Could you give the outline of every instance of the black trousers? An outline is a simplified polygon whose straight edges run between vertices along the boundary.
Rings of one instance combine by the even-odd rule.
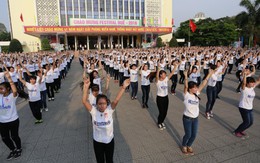
[[[209,72],[209,69],[203,69],[204,75],[203,80],[206,78]]]
[[[113,163],[114,146],[114,139],[112,139],[110,143],[107,144],[98,142],[94,140],[93,141],[94,149],[97,162],[98,163]]]
[[[20,149],[21,149],[21,140],[19,136],[19,118],[14,121],[5,123],[0,123],[0,132],[2,139],[5,144],[10,150],[14,150],[15,148]],[[14,144],[15,142],[15,146]]]
[[[39,101],[31,102],[29,102],[29,105],[33,115],[35,118],[35,119],[40,120],[42,119],[42,113],[40,111],[41,106],[42,108],[42,103],[40,99]]]
[[[175,91],[177,84],[178,80],[178,76],[179,75],[175,74],[171,77],[172,84],[171,89],[171,93],[175,93]]]
[[[150,85],[141,85],[142,93],[142,104],[146,104],[147,105],[149,97],[150,87]]]
[[[54,90],[57,91],[60,89],[60,78],[56,78],[58,79],[54,79],[54,85],[53,83],[54,87]]]
[[[164,97],[157,96],[156,101],[159,112],[158,120],[158,124],[159,124],[163,123],[166,117],[168,109],[169,102],[168,95]]]
[[[222,81],[217,81],[216,85],[217,89],[217,96],[218,96],[222,89]]]
[[[179,83],[182,84],[184,83],[184,77],[185,79],[184,72],[183,70],[179,70],[180,76]]]
[[[123,72],[119,72],[119,86],[122,86],[123,85],[124,77],[123,78],[124,73]]]
[[[233,64],[228,64],[228,73],[230,74],[233,68]]]
[[[54,82],[52,83],[46,83],[47,92],[48,98],[53,98],[54,96]]]
[[[114,70],[114,80],[118,80],[119,78],[119,70]]]

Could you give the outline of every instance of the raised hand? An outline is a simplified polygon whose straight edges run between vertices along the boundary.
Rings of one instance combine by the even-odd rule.
[[[130,79],[126,79],[123,84],[123,88],[126,89],[130,84]]]

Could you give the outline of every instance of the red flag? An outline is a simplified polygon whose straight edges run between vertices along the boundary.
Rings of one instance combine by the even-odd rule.
[[[21,12],[20,19],[23,23],[24,22],[22,13]]]
[[[192,31],[193,32],[195,32],[197,27],[195,23],[191,20],[190,20],[189,24],[190,28]]]

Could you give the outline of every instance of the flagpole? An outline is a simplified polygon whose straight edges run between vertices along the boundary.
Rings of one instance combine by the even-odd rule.
[[[189,48],[191,44],[190,41],[190,26],[189,28],[189,37],[188,35],[189,39],[188,42],[188,46]]]

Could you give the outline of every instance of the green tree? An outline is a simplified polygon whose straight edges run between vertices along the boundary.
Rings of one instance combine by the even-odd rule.
[[[249,0],[241,0],[240,5],[241,6],[245,8],[246,10],[237,15],[237,17],[236,17],[239,25],[243,30],[244,33],[248,33],[249,35],[249,47],[251,47],[253,42],[253,38],[258,34],[259,34],[260,16],[260,0],[256,0],[253,2],[252,2]]]
[[[164,45],[161,38],[162,37],[158,37],[156,41],[156,46],[159,47],[163,47]]]
[[[0,32],[0,41],[10,41],[11,40],[11,36],[9,32]]]
[[[169,47],[178,47],[179,46],[174,34],[173,35],[169,43]]]
[[[11,41],[9,46],[9,50],[7,51],[12,52],[23,52],[23,49],[21,44],[19,40],[15,39],[14,39],[12,40]]]
[[[45,51],[51,50],[51,45],[50,47],[49,40],[46,38],[45,38],[41,40],[41,49]]]

